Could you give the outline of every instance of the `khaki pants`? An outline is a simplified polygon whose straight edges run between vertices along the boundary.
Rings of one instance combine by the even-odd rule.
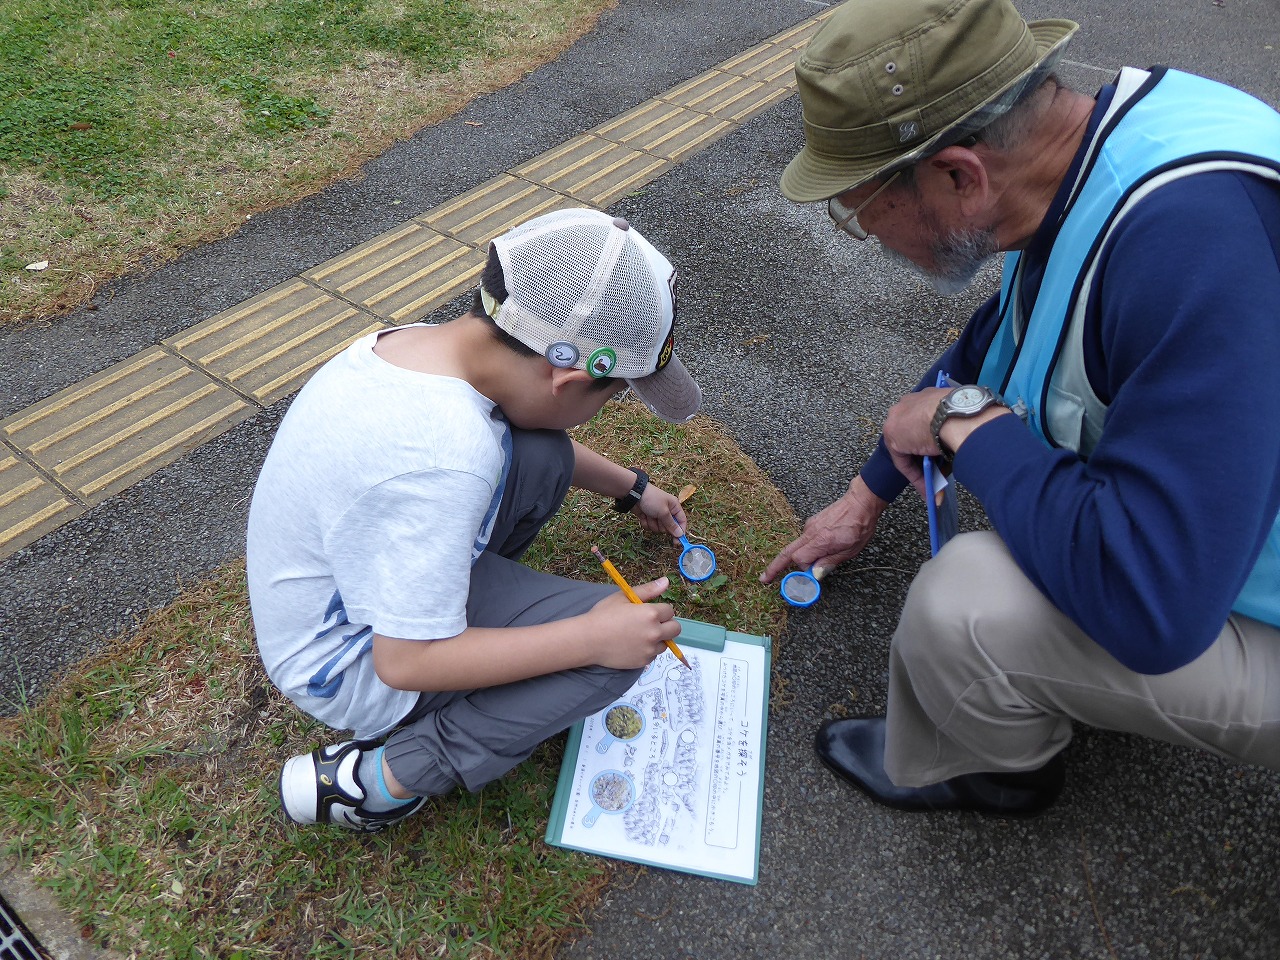
[[[1070,742],[1072,721],[1201,748],[1237,760],[1280,771],[1280,629],[1240,616],[1231,616],[1214,644],[1192,663],[1164,675],[1142,675],[1125,668],[1058,611],[1022,573],[999,537],[992,532],[959,535],[923,567],[911,587],[892,643],[885,768],[899,786],[921,786],[969,772],[1029,770],[1041,766]]]

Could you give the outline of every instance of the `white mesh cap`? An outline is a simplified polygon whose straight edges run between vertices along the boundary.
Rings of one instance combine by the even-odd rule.
[[[673,350],[677,273],[669,261],[624,220],[593,209],[570,209],[539,216],[491,241],[504,271],[508,298],[500,305],[482,289],[485,310],[502,329],[558,367],[584,369],[593,376],[623,378],[654,414],[673,423],[689,420],[700,408],[701,391]]]

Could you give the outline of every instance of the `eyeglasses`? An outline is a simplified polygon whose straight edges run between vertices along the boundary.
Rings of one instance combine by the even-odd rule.
[[[858,240],[867,240],[869,235],[857,220],[859,214],[900,176],[903,171],[899,169],[887,179],[865,200],[855,207],[851,208],[842,203],[838,195],[828,199],[828,214],[834,222],[837,229],[841,230]]]

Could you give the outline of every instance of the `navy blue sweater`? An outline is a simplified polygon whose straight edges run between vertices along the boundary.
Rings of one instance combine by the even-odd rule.
[[[1164,673],[1185,665],[1207,650],[1221,630],[1280,508],[1280,200],[1278,185],[1239,173],[1214,172],[1183,178],[1155,191],[1129,213],[1103,251],[1085,329],[1086,368],[1095,393],[1109,406],[1100,442],[1086,463],[1067,450],[1049,448],[1015,417],[999,417],[971,433],[955,457],[954,476],[976,496],[1026,576],[1063,612],[1122,664],[1141,673]],[[936,370],[945,369],[959,382],[974,382],[999,321],[994,297],[981,307],[921,384],[933,384]],[[1026,251],[1027,274],[1037,288],[1065,198],[1065,185]],[[862,469],[863,479],[880,498],[892,501],[906,486],[882,445]],[[1094,124],[1110,97],[1103,95]]]

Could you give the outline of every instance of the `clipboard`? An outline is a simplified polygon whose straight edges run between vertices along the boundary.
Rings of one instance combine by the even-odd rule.
[[[925,456],[924,461],[924,470],[931,556],[936,556],[940,550],[958,531],[958,508],[949,480],[941,471],[933,457]]]
[[[934,457],[924,456],[923,463],[931,556],[936,556],[940,550],[959,530],[958,506],[951,484]],[[938,387],[957,386],[945,371],[939,371],[936,381]]]
[[[732,632],[721,626],[679,618],[682,630],[678,642],[692,666],[685,669],[669,651],[659,656],[615,703],[575,724],[570,731],[544,838],[552,845],[678,871],[751,885],[758,883],[768,697],[771,673],[771,638]]]

